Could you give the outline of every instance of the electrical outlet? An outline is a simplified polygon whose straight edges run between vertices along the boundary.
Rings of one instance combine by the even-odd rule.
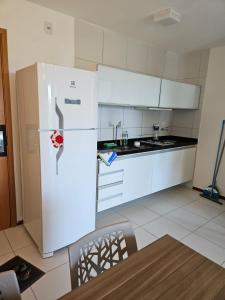
[[[48,21],[44,22],[44,29],[45,33],[49,34],[50,35],[54,34],[53,33],[53,24],[50,22],[46,22]]]

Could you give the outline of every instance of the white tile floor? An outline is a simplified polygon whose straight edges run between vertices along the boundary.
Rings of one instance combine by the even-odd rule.
[[[137,241],[138,248],[140,249],[153,242],[163,235],[168,234],[179,240],[188,246],[217,263],[225,267],[225,205],[220,206],[200,197],[199,193],[183,186],[180,186],[175,188],[169,189],[106,211],[99,213],[97,217],[97,228],[125,220],[129,220],[133,226]],[[67,249],[63,249],[55,253],[54,257],[46,259],[41,259],[38,251],[22,226],[16,227],[0,232],[0,264],[2,264],[16,255],[19,255],[47,273],[22,294],[22,300],[55,300],[70,291],[70,278]]]

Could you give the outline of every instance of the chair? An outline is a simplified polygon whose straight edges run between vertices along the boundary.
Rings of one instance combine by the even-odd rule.
[[[2,299],[9,300],[21,300],[20,290],[19,287],[16,275],[14,271],[8,271],[0,273],[0,300]]]
[[[69,247],[69,257],[72,289],[78,287],[108,269],[115,265],[137,251],[136,239],[130,224],[127,222],[122,222],[98,229],[85,236],[70,246]]]

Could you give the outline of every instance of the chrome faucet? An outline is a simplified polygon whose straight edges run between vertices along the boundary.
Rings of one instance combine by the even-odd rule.
[[[122,121],[119,121],[116,126],[116,130],[115,139],[115,143],[117,143],[118,129],[119,128],[120,128],[122,123],[120,122]]]
[[[115,140],[115,125],[111,122],[109,122],[109,127],[112,127],[113,129],[113,136],[112,140]]]

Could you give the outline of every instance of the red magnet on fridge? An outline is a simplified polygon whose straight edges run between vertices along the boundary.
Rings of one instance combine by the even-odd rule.
[[[61,136],[60,132],[55,130],[51,136],[50,137],[51,141],[53,145],[53,147],[58,148],[62,147],[63,145],[64,139],[62,135]]]

